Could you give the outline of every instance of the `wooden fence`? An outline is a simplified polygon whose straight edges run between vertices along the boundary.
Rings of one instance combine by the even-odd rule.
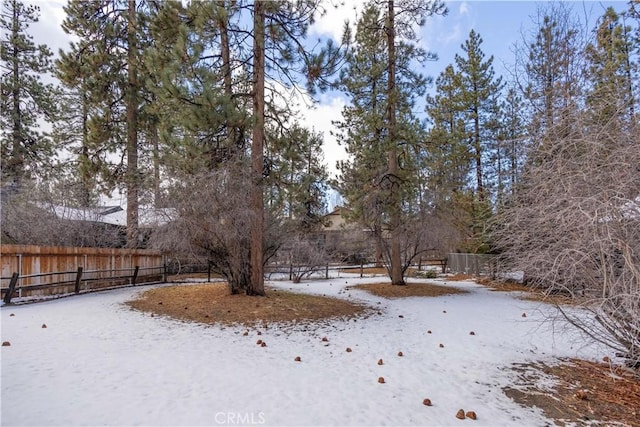
[[[166,273],[164,256],[160,252],[148,250],[130,249],[51,247],[24,245],[0,245],[0,273],[2,296],[6,303],[13,297],[38,297],[62,294],[86,292],[101,289],[132,284],[154,282],[163,280]],[[13,286],[13,293],[8,291]]]
[[[449,253],[447,256],[447,261],[449,268],[452,273],[460,273],[470,275],[479,276],[488,275],[493,277],[496,273],[496,266],[495,262],[497,258],[495,255],[462,253]]]

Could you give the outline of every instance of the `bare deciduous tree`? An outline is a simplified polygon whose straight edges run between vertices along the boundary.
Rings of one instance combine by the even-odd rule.
[[[122,228],[112,224],[105,223],[100,213],[104,210],[98,207],[82,206],[76,206],[72,205],[73,193],[77,191],[72,185],[57,184],[53,190],[29,184],[23,184],[22,192],[14,193],[7,189],[3,189],[1,211],[1,217],[2,243],[53,246],[98,247],[121,247],[125,242],[125,236]]]
[[[604,343],[620,352],[632,365],[640,366],[640,179],[640,140],[638,136],[615,131],[615,126],[595,128],[593,122],[577,114],[573,118],[572,132],[564,137],[538,145],[537,150],[531,154],[516,195],[498,216],[494,238],[498,248],[502,251],[502,260],[509,268],[523,271],[528,284],[543,288],[546,292],[585,297],[584,307],[595,315],[596,322],[590,323],[586,318],[565,313],[567,317],[593,339]]]
[[[290,273],[294,283],[300,283],[305,277],[309,277],[315,273],[324,269],[329,261],[329,254],[325,247],[321,238],[320,234],[300,233],[290,234],[287,240],[283,244],[281,250],[286,253],[289,258]]]
[[[171,190],[170,203],[175,207],[174,216],[168,225],[158,230],[151,238],[150,243],[152,247],[181,256],[186,256],[211,265],[213,270],[225,277],[229,284],[232,293],[250,292],[251,270],[250,248],[252,211],[247,200],[247,191],[250,170],[245,164],[234,164],[230,162],[226,167],[212,171],[187,176]],[[270,229],[276,224],[271,218],[266,218],[265,249],[263,263],[274,253],[278,245],[272,237],[277,234]]]

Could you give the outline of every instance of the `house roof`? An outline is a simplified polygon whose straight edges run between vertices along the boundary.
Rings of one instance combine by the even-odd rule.
[[[85,207],[76,208],[63,206],[53,206],[53,210],[58,218],[74,221],[86,221],[102,223],[119,226],[126,226],[127,222],[127,211],[120,206],[107,206]],[[171,221],[175,214],[175,209],[167,208],[139,208],[138,215],[139,226],[143,227],[147,227],[163,225]]]

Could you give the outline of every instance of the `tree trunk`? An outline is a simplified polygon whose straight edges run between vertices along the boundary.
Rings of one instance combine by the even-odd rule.
[[[390,224],[390,251],[391,279],[392,285],[405,285],[402,271],[400,243],[400,198],[397,153],[396,142],[396,106],[397,100],[395,76],[395,31],[394,0],[388,0],[387,32],[388,48],[388,134],[389,141],[388,162],[388,172],[390,179],[390,192],[391,201]]]
[[[157,208],[163,207],[161,191],[160,170],[160,160],[159,135],[158,122],[154,120],[151,124],[150,134],[152,147],[153,147],[153,177],[154,199],[154,207]]]
[[[88,110],[87,95],[83,84],[81,88],[82,106],[82,143],[80,155],[81,189],[81,202],[83,206],[90,206],[92,201],[91,198],[91,179],[92,179],[89,167],[88,127]]]
[[[138,150],[137,133],[138,127],[137,106],[138,108],[137,89],[137,80],[136,76],[137,70],[136,58],[137,54],[136,45],[136,19],[135,0],[128,0],[128,51],[127,55],[128,77],[126,108],[127,134],[127,159],[126,174],[127,196],[127,247],[134,248],[138,246],[138,239],[139,235],[138,224]]]
[[[474,138],[473,136],[474,144],[474,152],[476,171],[477,191],[480,202],[485,200],[485,192],[483,178],[482,155],[481,137],[480,132],[479,114],[478,107],[474,107],[475,111],[474,118]],[[477,101],[477,93],[473,95],[476,97],[476,103]]]
[[[251,166],[252,170],[251,191],[251,282],[247,290],[247,295],[265,295],[263,271],[264,202],[263,197],[263,169],[264,157],[263,153],[264,139],[264,112],[265,46],[265,2],[256,0],[254,4],[254,42],[253,49],[254,53],[253,64],[253,110],[254,114],[253,125],[253,137],[251,155]]]
[[[10,165],[10,173],[16,188],[20,189],[22,184],[22,180],[24,173],[24,156],[22,144],[23,142],[22,129],[21,125],[22,121],[20,105],[20,85],[19,78],[20,74],[19,63],[19,53],[17,43],[14,41],[12,55],[12,74],[13,86],[12,90],[13,102],[13,115],[12,119],[13,123],[13,133],[12,138],[13,142]],[[12,38],[17,41],[19,34],[19,25],[18,6],[15,1],[12,4],[13,17],[12,15]]]

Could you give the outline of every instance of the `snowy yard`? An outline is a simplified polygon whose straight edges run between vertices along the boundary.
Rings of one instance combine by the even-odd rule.
[[[542,323],[555,310],[548,305],[519,299],[517,293],[495,292],[471,282],[450,282],[446,285],[463,288],[470,293],[429,298],[385,299],[354,289],[341,293],[345,286],[377,280],[349,276],[298,284],[281,281],[268,282],[269,286],[348,298],[382,309],[382,314],[348,321],[336,320],[287,327],[272,325],[244,334],[244,327],[215,327],[181,322],[135,311],[123,304],[148,288],[128,288],[27,305],[2,307],[2,340],[11,344],[2,348],[2,425],[72,426],[77,425],[144,425],[148,426],[219,425],[429,425],[544,426],[552,423],[538,411],[522,407],[503,394],[502,387],[511,384],[516,373],[509,368],[511,364],[539,360],[551,362],[557,357],[600,359],[607,354],[604,350],[582,344],[575,333],[562,322]],[[458,409],[477,412],[477,421],[456,419]],[[255,344],[258,338],[269,344],[264,348]],[[422,405],[425,398],[432,400],[432,406]]]

